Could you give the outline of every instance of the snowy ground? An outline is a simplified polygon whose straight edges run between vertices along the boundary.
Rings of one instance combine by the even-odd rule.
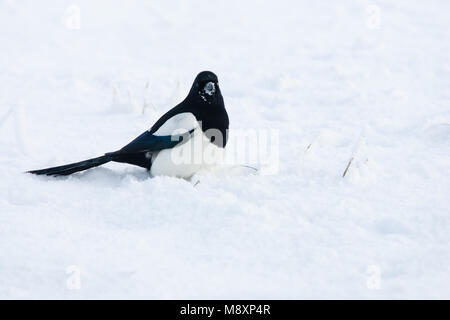
[[[224,1],[216,4],[211,1],[26,1],[0,0],[0,298],[450,298],[450,38],[449,1],[356,1]],[[26,175],[22,171],[81,160],[119,148],[147,128],[186,94],[197,72],[210,69],[218,74],[233,129],[277,130],[279,134],[279,171],[274,175],[203,177],[197,187],[186,181],[173,178],[149,178],[143,169],[114,163],[66,178],[45,178]],[[342,175],[352,156],[353,160],[344,179]],[[76,10],[80,10],[79,29]],[[142,116],[144,100],[148,106]]]

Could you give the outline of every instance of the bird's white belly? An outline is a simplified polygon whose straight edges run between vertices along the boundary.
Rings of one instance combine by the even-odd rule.
[[[205,136],[201,130],[197,129],[186,143],[181,144],[171,149],[165,149],[152,156],[152,164],[150,172],[152,176],[157,176],[161,175],[178,177],[183,178],[188,178],[201,171],[208,170],[216,166],[222,162],[224,153],[224,149],[216,146]]]

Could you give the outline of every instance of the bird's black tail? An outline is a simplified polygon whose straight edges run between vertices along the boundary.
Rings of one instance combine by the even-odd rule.
[[[61,166],[44,169],[38,170],[28,171],[28,173],[39,175],[58,176],[62,176],[69,175],[73,173],[85,170],[102,165],[109,162],[113,160],[113,157],[110,155],[106,155],[98,157],[79,162]]]

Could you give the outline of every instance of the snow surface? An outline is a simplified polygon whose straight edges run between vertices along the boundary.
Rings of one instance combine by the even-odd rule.
[[[0,0],[0,298],[446,298],[450,298],[450,41],[450,1],[389,0],[209,2],[207,7],[203,1],[62,1]],[[184,97],[198,71],[211,70],[218,74],[233,132],[248,128],[279,131],[279,172],[273,175],[205,176],[195,188],[191,182],[170,177],[149,178],[144,169],[113,163],[65,178],[30,177],[22,171],[82,160],[118,149],[152,125],[156,118]],[[80,270],[80,288],[73,287],[73,270]],[[352,158],[346,177],[341,176]]]

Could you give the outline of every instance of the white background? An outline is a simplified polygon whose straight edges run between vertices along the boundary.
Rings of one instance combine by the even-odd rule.
[[[450,298],[450,1],[444,1],[231,1],[24,1],[0,0],[0,298]],[[269,176],[203,177],[197,188],[187,181],[165,177],[150,179],[144,169],[113,163],[63,179],[25,175],[23,171],[82,160],[118,149],[151,126],[156,119],[185,96],[197,72],[211,70],[218,74],[232,129],[280,130],[279,173]],[[81,269],[80,290],[67,285],[69,265]],[[70,9],[70,4],[80,9],[79,26]],[[354,159],[345,178],[341,177],[352,155]],[[142,113],[143,100],[150,106]]]

